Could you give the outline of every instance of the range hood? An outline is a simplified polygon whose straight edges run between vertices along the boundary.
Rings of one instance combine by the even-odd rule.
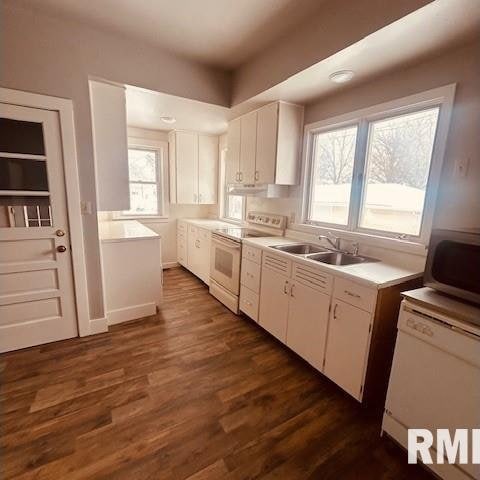
[[[247,196],[251,196],[269,198],[284,198],[289,196],[288,186],[284,185],[268,184],[233,184],[228,186],[228,193],[232,195]]]

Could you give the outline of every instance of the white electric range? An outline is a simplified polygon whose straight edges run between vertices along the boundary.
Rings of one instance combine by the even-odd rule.
[[[242,240],[246,238],[280,236],[284,235],[286,224],[286,217],[281,215],[268,214],[257,212],[249,212],[247,216],[247,222],[245,226],[235,226],[214,230],[211,237],[210,293],[236,314],[239,314],[239,300],[241,267],[242,249]]]

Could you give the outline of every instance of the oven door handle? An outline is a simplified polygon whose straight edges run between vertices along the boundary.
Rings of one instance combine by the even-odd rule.
[[[216,236],[212,236],[212,241],[221,245],[225,247],[235,249],[239,249],[241,248],[241,244],[237,242],[231,242],[227,240],[220,240],[220,238]]]

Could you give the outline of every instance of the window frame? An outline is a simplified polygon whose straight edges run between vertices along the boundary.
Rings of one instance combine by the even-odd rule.
[[[128,150],[143,150],[152,152],[155,152],[156,158],[156,174],[157,196],[157,203],[158,213],[154,214],[137,214],[124,211],[116,212],[114,214],[114,219],[164,219],[168,218],[166,214],[165,173],[164,175],[165,157],[165,148],[166,142],[158,142],[144,141],[146,142],[136,143],[138,142],[128,144]],[[129,177],[128,181],[129,187],[129,196],[130,194],[130,183],[144,183],[153,184],[153,182],[143,182],[131,181]]]
[[[300,229],[307,231],[335,231],[348,233],[349,238],[378,238],[393,242],[400,242],[424,246],[428,244],[434,217],[435,205],[440,179],[456,84],[451,84],[424,92],[348,113],[306,125],[304,131],[303,192]],[[362,208],[366,189],[367,150],[370,138],[370,123],[388,118],[433,108],[439,107],[437,123],[426,189],[419,236],[366,228],[360,226]],[[342,225],[310,220],[310,216],[313,175],[314,143],[316,134],[357,125],[357,134],[349,209],[348,224]]]
[[[243,223],[246,217],[246,197],[242,195],[242,218],[240,219],[233,218],[228,216],[228,186],[225,180],[226,171],[227,153],[228,148],[221,148],[220,155],[219,182],[220,200],[219,207],[220,219],[226,221],[230,223],[241,224]]]

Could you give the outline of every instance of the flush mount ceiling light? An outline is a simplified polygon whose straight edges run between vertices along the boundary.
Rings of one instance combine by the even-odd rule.
[[[355,73],[351,70],[342,70],[333,73],[329,75],[330,80],[335,83],[345,83],[351,80],[355,75]]]
[[[159,118],[163,121],[163,122],[168,124],[172,124],[176,122],[176,119],[174,117],[168,116],[163,116]]]

